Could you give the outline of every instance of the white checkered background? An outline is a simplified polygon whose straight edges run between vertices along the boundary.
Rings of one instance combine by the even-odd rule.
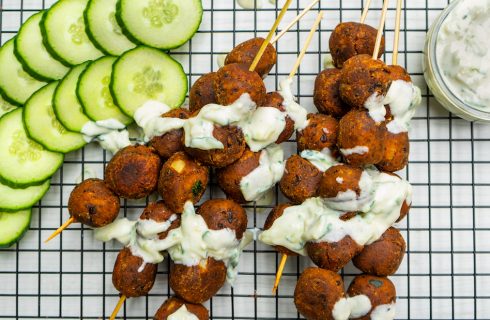
[[[414,186],[413,207],[407,219],[399,225],[407,242],[407,254],[397,274],[391,277],[397,288],[397,319],[490,319],[490,126],[470,123],[452,116],[439,105],[428,92],[422,73],[422,52],[426,31],[449,0],[405,0],[402,23],[400,63],[406,67],[423,93],[423,102],[412,125],[410,165],[403,173]],[[109,316],[119,297],[112,285],[111,274],[119,246],[111,243],[105,245],[95,241],[91,230],[74,225],[47,245],[42,241],[68,217],[66,206],[72,188],[85,175],[102,177],[109,156],[96,146],[92,145],[80,151],[67,155],[64,166],[53,179],[51,190],[34,210],[31,228],[18,246],[0,251],[0,319],[24,318],[102,319]],[[248,248],[240,264],[241,273],[234,288],[227,285],[208,304],[213,319],[298,319],[292,298],[297,276],[310,262],[305,258],[289,258],[277,297],[270,293],[279,256],[269,247],[256,243]],[[200,31],[190,43],[171,53],[182,63],[192,83],[202,74],[217,69],[217,55],[226,53],[237,44],[256,35],[265,35],[278,13],[277,7],[264,0],[264,8],[256,12],[242,9],[232,0],[203,0],[205,11]],[[320,7],[326,11],[325,18],[309,49],[296,79],[295,90],[302,104],[313,110],[312,96],[314,79],[322,68],[324,58],[328,53],[328,41],[331,31],[339,21],[358,21],[361,12],[362,0],[322,0]],[[316,8],[278,43],[278,64],[266,81],[269,91],[275,90],[279,79],[288,74],[315,18]],[[53,1],[29,0],[0,0],[1,43],[15,36],[21,22],[40,9],[49,7]],[[150,318],[169,294],[167,278],[168,262],[163,262],[155,286],[148,297],[129,299],[119,315],[128,319]],[[391,2],[386,25],[387,61],[391,61],[396,0]],[[262,228],[268,209],[250,207],[249,226]],[[140,213],[146,202],[127,202],[122,214],[135,218]],[[282,24],[288,23],[310,0],[295,0]],[[382,0],[374,0],[367,22],[377,27]],[[346,286],[358,271],[350,265],[343,271]],[[206,197],[224,197],[215,187],[207,191]],[[286,200],[276,192],[276,203]],[[288,147],[293,153],[295,144],[291,142]]]

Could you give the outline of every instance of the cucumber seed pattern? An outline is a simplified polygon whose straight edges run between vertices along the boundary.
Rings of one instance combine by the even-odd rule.
[[[133,79],[135,83],[134,91],[139,94],[143,94],[150,98],[155,99],[159,96],[157,95],[164,91],[164,86],[160,83],[161,77],[161,71],[154,69],[148,66],[141,72],[136,73]]]
[[[172,0],[150,0],[149,5],[143,9],[143,17],[150,21],[152,27],[161,28],[164,24],[168,24],[172,22],[175,18],[179,11],[178,6],[174,4]]]
[[[66,133],[67,130],[64,127],[58,120],[53,110],[51,105],[47,105],[49,106],[46,106],[47,112],[51,120],[52,127],[62,135],[62,134]]]
[[[112,30],[115,34],[119,35],[123,35],[122,30],[117,21],[116,17],[115,12],[113,12],[109,14],[109,20],[112,26]]]
[[[102,82],[103,86],[101,91],[101,95],[104,101],[104,105],[106,108],[113,109],[117,109],[117,107],[114,103],[109,87],[111,79],[111,76],[107,76],[102,79]]]
[[[85,25],[83,17],[80,17],[77,21],[77,22],[72,24],[69,29],[69,32],[71,35],[72,42],[78,45],[88,42],[88,37],[86,34],[85,29]]]
[[[43,149],[40,145],[31,140],[27,138],[24,131],[19,129],[14,132],[13,136],[13,140],[9,148],[9,152],[12,156],[16,156],[16,157],[21,164],[27,161],[38,161],[41,157],[41,152]]]
[[[25,71],[21,68],[19,68],[17,72],[18,77],[24,80],[29,85],[34,83],[38,81],[33,78]]]

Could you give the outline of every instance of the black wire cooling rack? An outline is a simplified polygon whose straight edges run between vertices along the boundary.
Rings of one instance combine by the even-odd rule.
[[[421,62],[425,35],[429,25],[447,4],[449,0],[405,0],[402,23],[400,63],[406,67],[423,92],[423,102],[413,122],[411,134],[411,159],[408,167],[402,174],[410,180],[414,187],[413,207],[407,219],[399,225],[407,242],[407,253],[398,273],[392,277],[398,292],[397,319],[490,319],[490,127],[467,122],[452,116],[442,109],[428,92],[423,77]],[[103,177],[103,168],[111,156],[92,145],[78,152],[67,155],[64,166],[54,178],[50,192],[35,208],[31,228],[19,245],[0,251],[0,319],[62,318],[67,319],[99,319],[109,316],[119,297],[111,282],[112,267],[119,248],[116,244],[102,244],[95,241],[89,229],[74,225],[47,245],[42,241],[68,217],[66,207],[69,194],[77,182],[89,176]],[[241,273],[234,288],[227,285],[207,305],[212,319],[299,319],[292,300],[296,278],[308,263],[307,259],[289,259],[278,294],[270,294],[279,255],[269,247],[254,242],[244,253],[240,266]],[[279,12],[278,7],[264,0],[264,7],[258,11],[241,9],[234,0],[202,0],[206,11],[200,31],[190,43],[171,53],[183,64],[192,84],[201,74],[218,69],[217,56],[228,52],[233,46],[256,35],[265,35]],[[313,83],[328,53],[328,37],[338,21],[358,21],[362,7],[362,0],[322,0],[316,9],[326,10],[325,18],[296,77],[296,90],[301,102],[313,111],[312,102]],[[269,90],[274,90],[280,79],[288,74],[315,17],[315,13],[311,13],[277,44],[278,64],[266,81]],[[20,24],[32,14],[51,5],[53,1],[25,0],[0,0],[1,43],[15,36]],[[163,262],[155,286],[148,297],[129,300],[119,314],[126,319],[142,319],[151,317],[160,305],[170,294],[167,278],[168,262]],[[249,227],[262,227],[270,206],[248,206]],[[387,52],[385,59],[390,62],[393,39],[395,1],[391,1],[386,28]],[[125,202],[122,213],[127,216],[137,216],[147,201]],[[301,11],[310,1],[295,0],[284,20],[283,25]],[[377,27],[382,0],[374,0],[367,22]],[[349,265],[343,272],[346,285],[357,271]],[[222,193],[214,186],[208,190],[205,198],[223,197]],[[285,201],[276,189],[274,203]],[[289,141],[289,152],[295,152],[295,141]]]

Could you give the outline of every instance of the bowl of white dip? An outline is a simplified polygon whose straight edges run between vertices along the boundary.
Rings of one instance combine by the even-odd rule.
[[[431,27],[427,35],[424,59],[424,75],[429,87],[437,100],[448,110],[464,119],[472,121],[490,122],[490,0],[455,0],[440,14]]]

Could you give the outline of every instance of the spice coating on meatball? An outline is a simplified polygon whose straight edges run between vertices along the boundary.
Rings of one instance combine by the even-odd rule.
[[[207,309],[203,305],[199,304],[195,304],[189,303],[177,297],[171,297],[170,299],[166,300],[158,310],[153,318],[155,320],[167,320],[169,316],[176,312],[184,305],[189,313],[191,313],[196,316],[200,320],[209,320],[209,313]]]
[[[364,54],[372,55],[374,51],[376,40],[378,30],[368,25],[355,22],[347,22],[338,24],[332,33],[329,41],[329,45],[334,65],[338,68],[342,68],[345,61],[357,55]],[[385,41],[384,36],[382,38],[378,57],[381,57],[385,49]]]
[[[258,38],[253,38],[241,43],[234,48],[227,56],[225,60],[225,65],[230,64],[237,63],[246,65],[248,69],[250,67],[265,39],[260,37],[256,37]],[[277,53],[273,45],[269,43],[267,46],[256,67],[255,70],[259,75],[263,77],[267,75],[275,65],[277,61]]]
[[[213,199],[205,202],[198,208],[197,213],[203,217],[209,229],[214,230],[219,230],[227,228],[234,231],[237,239],[241,240],[247,227],[248,221],[247,215],[244,209],[234,201],[225,199]]]
[[[343,268],[355,256],[364,248],[358,244],[349,236],[346,236],[338,242],[307,242],[306,248],[308,255],[311,259],[318,267],[336,272]]]
[[[308,114],[307,118],[308,120],[308,124],[304,129],[297,132],[297,143],[298,151],[309,150],[324,151],[325,149],[329,149],[331,154],[335,156],[339,153],[336,147],[338,132],[338,121],[331,116],[322,114]]]
[[[169,221],[175,213],[168,208],[163,201],[153,202],[149,203],[147,207],[144,210],[140,217],[141,220],[152,220],[158,223]],[[170,223],[170,227],[165,231],[159,234],[159,239],[165,239],[170,231],[179,227],[181,222],[179,217]]]
[[[319,184],[322,177],[322,173],[320,170],[307,160],[298,155],[292,155],[286,162],[284,175],[280,181],[279,186],[284,195],[295,204],[300,204],[309,198],[316,196]]]
[[[214,83],[217,77],[217,72],[211,72],[202,76],[195,81],[189,92],[189,111],[194,112],[199,110],[204,106],[212,103],[216,103],[216,98],[214,86]]]
[[[342,73],[341,69],[332,69],[334,68],[324,70],[318,75],[315,81],[314,92],[314,103],[320,113],[330,115],[336,118],[340,118],[351,109],[349,106],[343,102],[340,96],[340,81]]]
[[[150,148],[140,145],[135,146],[129,146],[117,152],[107,166],[105,172],[105,180],[111,190],[119,196],[126,199],[141,199],[151,194],[156,188],[161,165],[161,160],[159,156],[154,153]]]
[[[184,145],[183,141],[184,131],[183,129],[176,129],[178,130],[173,130],[162,135],[152,138],[149,144],[163,159],[167,159],[177,152],[184,150]],[[183,108],[179,108],[170,111],[162,115],[162,118],[170,118],[187,119],[191,116],[189,110]]]
[[[335,198],[341,192],[346,192],[350,190],[355,192],[358,197],[360,195],[361,191],[359,184],[363,170],[357,167],[355,167],[348,165],[340,164],[331,167],[324,172],[318,188],[318,195],[323,198]]]
[[[70,196],[68,203],[68,209],[70,214],[76,221],[95,228],[106,226],[117,218],[120,210],[120,203],[119,199],[107,186],[103,180],[97,179],[87,179],[75,187]]]

